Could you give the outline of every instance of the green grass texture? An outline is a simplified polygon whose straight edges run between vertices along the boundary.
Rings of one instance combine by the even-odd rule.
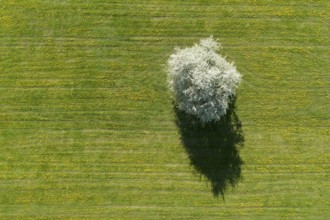
[[[330,5],[328,0],[192,0],[188,1],[142,0],[0,0],[0,215],[0,219],[330,219],[330,183],[329,179],[330,161],[330,111],[329,32]],[[238,89],[234,112],[216,126],[202,127],[194,124],[193,120],[175,111],[167,85],[166,64],[175,47],[186,48],[211,34],[222,43],[221,54],[236,65],[244,80]]]

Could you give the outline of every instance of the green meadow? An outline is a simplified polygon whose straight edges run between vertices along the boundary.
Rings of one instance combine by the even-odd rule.
[[[330,3],[326,0],[192,0],[188,1],[150,0],[24,0],[0,0],[0,219],[330,219],[330,183],[329,179],[330,161],[330,87],[329,41]],[[235,113],[241,125],[242,145],[235,153],[242,163],[236,164],[240,172],[235,178],[235,184],[227,183],[220,194],[213,191],[212,182],[194,163],[183,143],[187,137],[178,124],[178,116],[173,108],[171,95],[167,87],[166,64],[175,47],[188,47],[211,34],[222,42],[221,54],[234,63],[244,79],[237,92]],[[208,167],[221,176],[221,167]]]

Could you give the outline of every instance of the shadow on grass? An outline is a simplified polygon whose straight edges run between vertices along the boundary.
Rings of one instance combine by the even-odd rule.
[[[242,126],[235,112],[235,99],[234,99],[225,116],[223,116],[219,122],[214,122],[202,125],[199,120],[181,111],[174,107],[176,114],[176,123],[181,133],[181,141],[190,159],[191,164],[194,168],[201,176],[206,178],[211,184],[213,194],[216,198],[221,194],[223,201],[226,189],[230,186],[235,187],[238,182],[241,178],[241,167],[243,163],[242,159],[240,158],[239,151],[243,146],[244,142],[244,136],[242,130]]]

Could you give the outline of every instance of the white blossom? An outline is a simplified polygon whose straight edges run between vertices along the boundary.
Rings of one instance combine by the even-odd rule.
[[[211,37],[206,39],[202,39],[199,44],[194,45],[193,47],[181,49],[176,49],[174,54],[171,55],[168,61],[168,74],[169,86],[175,98],[175,103],[179,109],[197,117],[204,123],[212,121],[218,121],[226,112],[232,97],[235,96],[236,89],[241,80],[241,75],[236,69],[234,65],[228,62],[216,52],[220,49],[220,44]]]

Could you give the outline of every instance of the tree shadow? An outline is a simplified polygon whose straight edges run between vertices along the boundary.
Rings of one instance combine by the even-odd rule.
[[[205,178],[210,181],[213,195],[217,197],[221,194],[223,201],[225,192],[228,186],[235,187],[238,182],[241,178],[241,167],[243,163],[238,151],[243,147],[244,141],[244,137],[241,124],[235,111],[235,104],[236,98],[234,98],[225,115],[219,121],[206,124],[202,124],[198,119],[174,107],[174,110],[176,114],[176,123],[180,131],[182,143],[190,159],[191,164],[200,176]]]

